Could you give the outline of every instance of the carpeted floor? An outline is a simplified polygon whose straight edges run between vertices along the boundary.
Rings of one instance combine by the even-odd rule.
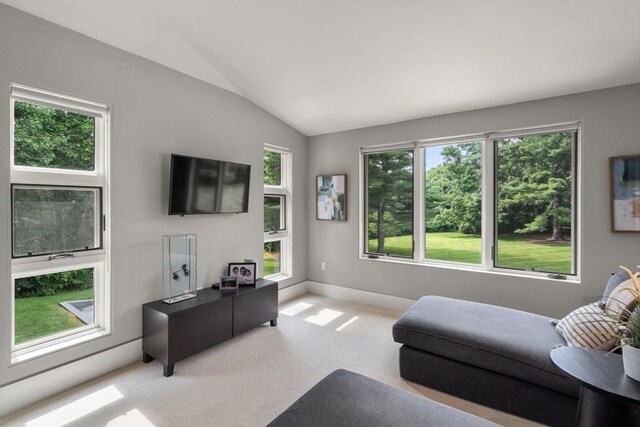
[[[147,364],[139,362],[26,408],[0,420],[0,426],[63,426],[264,426],[327,374],[340,367],[361,373],[391,385],[435,400],[506,426],[532,426],[536,424],[402,380],[398,373],[398,345],[392,341],[391,328],[400,313],[309,294],[281,304],[278,327],[262,326],[176,364],[174,376],[168,378],[162,377],[162,365],[157,361]]]

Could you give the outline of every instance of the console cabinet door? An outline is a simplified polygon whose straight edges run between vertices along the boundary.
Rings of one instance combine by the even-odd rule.
[[[266,322],[277,318],[278,302],[278,289],[277,284],[234,295],[233,325],[233,335],[236,336]]]
[[[169,363],[174,363],[199,352],[232,337],[232,326],[231,322],[232,308],[232,300],[228,298],[180,312],[171,315],[169,321]]]
[[[211,347],[228,339],[232,338],[232,315],[233,307],[231,298],[227,298],[200,308],[198,320],[200,335],[200,339],[202,347],[201,350]]]

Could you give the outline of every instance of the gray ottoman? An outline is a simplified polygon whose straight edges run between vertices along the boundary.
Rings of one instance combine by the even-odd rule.
[[[365,376],[342,369],[338,369],[327,376],[312,388],[269,424],[270,427],[283,426],[347,426],[351,427],[394,426],[496,426],[496,424],[425,398],[394,388]]]

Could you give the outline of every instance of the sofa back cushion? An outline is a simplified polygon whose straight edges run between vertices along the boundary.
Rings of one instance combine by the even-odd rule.
[[[631,279],[628,273],[622,270],[616,272],[612,274],[608,280],[605,290],[601,299],[601,302],[606,304],[609,297],[615,288],[625,281]]]

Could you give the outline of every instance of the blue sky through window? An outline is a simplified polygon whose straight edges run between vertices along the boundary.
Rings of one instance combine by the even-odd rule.
[[[441,145],[436,146],[432,146],[426,147],[425,156],[425,170],[427,171],[443,163],[444,160],[442,156],[442,152],[445,146]]]

